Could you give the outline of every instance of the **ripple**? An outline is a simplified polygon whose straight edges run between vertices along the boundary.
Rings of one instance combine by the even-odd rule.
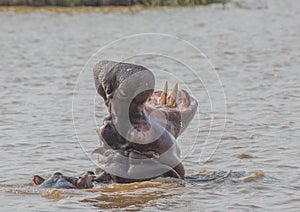
[[[299,156],[299,119],[300,115],[299,92],[299,38],[299,5],[297,1],[289,0],[283,1],[275,0],[268,3],[268,9],[258,10],[245,10],[234,7],[222,9],[223,5],[204,7],[182,8],[165,8],[134,13],[124,12],[104,13],[100,11],[96,12],[75,12],[71,15],[57,12],[11,12],[0,12],[1,25],[0,40],[3,48],[0,48],[1,59],[0,96],[1,120],[0,169],[3,174],[0,179],[1,201],[7,203],[2,206],[3,211],[16,210],[16,204],[29,211],[59,211],[67,209],[82,211],[87,209],[93,211],[105,210],[186,211],[252,210],[297,211],[299,207],[299,167],[297,163]],[[77,84],[78,75],[90,56],[106,44],[125,35],[134,34],[138,31],[143,32],[164,31],[187,40],[209,57],[216,69],[225,90],[228,114],[219,113],[218,108],[225,106],[217,100],[210,102],[211,93],[206,94],[204,85],[208,85],[213,92],[219,93],[218,84],[213,80],[205,81],[206,77],[212,73],[208,67],[201,64],[194,69],[195,73],[200,76],[204,83],[200,83],[196,77],[175,66],[162,63],[158,57],[148,57],[143,61],[151,66],[154,73],[161,80],[169,77],[159,72],[162,66],[166,67],[175,75],[183,79],[199,101],[199,115],[180,138],[180,147],[186,156],[183,162],[187,170],[187,179],[185,183],[163,181],[126,185],[99,185],[93,190],[74,191],[69,193],[58,191],[40,191],[30,184],[33,174],[40,172],[48,173],[58,169],[70,174],[94,169],[95,165],[87,157],[74,137],[74,128],[72,120],[72,96],[80,97],[90,90],[95,95],[92,68],[85,70],[90,72],[90,77],[82,84]],[[98,139],[94,130],[96,124],[85,115],[97,108],[96,120],[100,123],[106,115],[103,100],[98,97],[95,106],[83,100],[79,100],[80,111],[74,111],[76,119],[82,119],[84,123],[81,127],[84,138],[82,144],[86,145],[88,150],[98,148]],[[189,63],[206,61],[204,56],[182,49],[177,49],[172,52]],[[233,170],[228,178],[203,182],[205,173],[212,178],[211,172],[198,170]],[[203,159],[218,142],[223,131],[222,124],[226,114],[227,120],[224,136],[216,150],[207,161]],[[146,42],[135,46],[123,43],[124,50],[128,53],[150,43]],[[113,58],[123,58],[120,47],[113,49]],[[173,50],[166,41],[160,48]],[[74,86],[82,86],[83,90],[72,91]],[[239,172],[240,176],[234,176],[234,172]],[[213,121],[213,129],[208,128]],[[263,170],[261,175],[257,170]]]

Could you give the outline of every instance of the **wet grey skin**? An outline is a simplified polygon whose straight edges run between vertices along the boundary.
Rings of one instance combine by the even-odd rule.
[[[167,81],[163,91],[158,91],[154,92],[155,80],[153,73],[145,67],[139,65],[109,61],[100,61],[94,67],[94,74],[95,86],[98,93],[103,99],[110,115],[104,119],[103,126],[97,129],[100,141],[100,147],[93,152],[101,155],[101,162],[100,166],[105,170],[100,177],[95,180],[100,183],[104,177],[105,181],[110,180],[114,182],[124,183],[148,180],[159,177],[174,177],[184,179],[185,171],[180,159],[180,150],[176,142],[176,138],[185,130],[195,114],[198,105],[197,101],[184,90],[178,91],[178,85],[176,84],[172,92],[168,94]]]

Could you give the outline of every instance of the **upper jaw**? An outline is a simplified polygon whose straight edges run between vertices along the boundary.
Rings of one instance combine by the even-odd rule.
[[[136,96],[140,97],[135,99],[140,105],[147,100],[147,99],[152,93],[154,89],[155,81],[153,73],[144,67],[142,66],[124,63],[120,63],[112,61],[99,61],[94,67],[94,74],[95,86],[99,95],[104,99],[107,105],[111,104],[112,102],[127,99],[133,100]],[[145,91],[151,91],[146,93],[147,94],[143,96],[139,95]]]

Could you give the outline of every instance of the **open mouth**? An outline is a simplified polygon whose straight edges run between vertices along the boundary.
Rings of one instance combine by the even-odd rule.
[[[100,147],[93,152],[100,154],[100,166],[105,172],[110,174],[115,181],[120,182],[128,182],[146,180],[161,176],[183,178],[185,173],[180,158],[180,150],[176,142],[176,138],[184,131],[194,116],[197,109],[198,103],[187,91],[178,89],[177,83],[171,91],[168,90],[168,83],[166,82],[162,91],[154,91],[155,78],[152,72],[146,68],[138,65],[125,63],[120,63],[109,61],[100,61],[94,68],[95,85],[99,94],[104,100],[110,114],[105,120],[102,126],[96,130],[100,139]]]
[[[178,86],[177,82],[171,92],[168,91],[168,83],[166,80],[163,90],[154,92],[151,96],[145,103],[145,110],[152,112],[155,111],[159,111],[163,113],[165,120],[161,120],[157,119],[157,121],[162,123],[171,134],[176,138],[184,131],[194,116],[198,105],[196,100],[192,97],[190,95],[187,91],[183,90],[178,91]],[[170,123],[168,124],[164,123],[166,119]]]

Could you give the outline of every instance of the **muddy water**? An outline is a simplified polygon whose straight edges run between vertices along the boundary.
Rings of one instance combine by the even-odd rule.
[[[62,211],[70,209],[74,211],[122,210],[138,210],[151,211],[160,209],[167,211],[232,210],[282,210],[295,211],[299,208],[300,196],[299,146],[300,126],[299,64],[300,6],[295,0],[283,1],[275,0],[262,7],[253,6],[240,8],[231,6],[224,9],[219,6],[141,11],[104,13],[98,12],[57,13],[53,12],[1,12],[0,50],[1,58],[0,63],[1,143],[0,166],[1,174],[0,181],[1,211]],[[89,64],[83,69],[91,56],[107,43],[133,34],[152,32],[174,35],[188,41],[203,52],[216,69],[217,76],[203,55],[179,46],[175,47],[172,38],[159,37],[153,40],[146,38],[139,43],[131,40],[111,47],[107,55],[100,54],[96,58],[120,59],[125,51],[136,55],[135,49],[151,47],[162,50],[161,54],[167,54],[193,67],[194,72],[171,60],[151,55],[135,57],[126,60],[147,65],[157,76],[157,88],[161,88],[165,78],[170,79],[170,84],[180,81],[179,85],[189,90],[199,100],[199,110],[191,125],[179,140],[188,178],[185,183],[163,179],[157,181],[122,185],[97,185],[95,189],[84,191],[63,191],[39,190],[31,184],[31,177],[38,172],[45,177],[57,170],[73,176],[96,167],[91,151],[98,146],[95,130],[107,114],[102,99],[95,97],[96,106],[89,101],[95,96]],[[227,173],[225,178],[220,177],[212,181],[201,180],[201,176],[217,176],[214,171]],[[74,131],[73,120],[78,131]],[[84,74],[77,78],[82,69]],[[72,117],[72,98],[74,102]]]

